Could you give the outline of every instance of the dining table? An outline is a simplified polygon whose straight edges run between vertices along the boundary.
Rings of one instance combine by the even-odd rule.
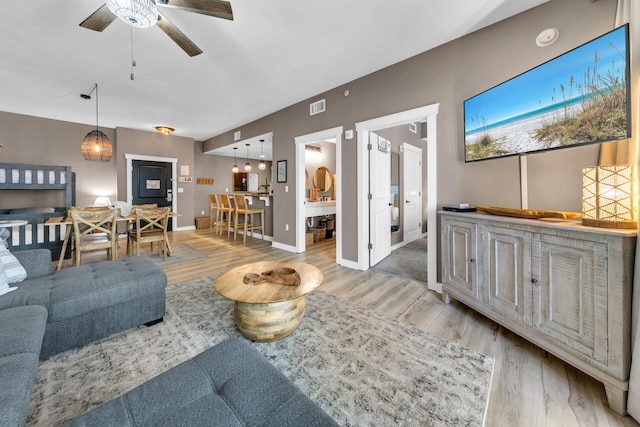
[[[64,261],[64,257],[68,244],[73,226],[73,221],[71,216],[66,216],[62,217],[54,217],[50,218],[45,222],[45,226],[55,227],[65,225],[65,236],[56,268],[56,270],[60,270]],[[115,221],[129,224],[133,223],[136,219],[135,213],[130,213],[126,216],[118,215]],[[167,249],[167,254],[172,257],[173,253],[169,240],[165,242]],[[180,217],[181,214],[174,212],[170,212],[169,217]],[[130,228],[128,224],[127,230]]]

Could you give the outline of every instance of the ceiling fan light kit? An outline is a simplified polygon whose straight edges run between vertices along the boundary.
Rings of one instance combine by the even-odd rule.
[[[225,0],[106,0],[106,2],[92,14],[80,23],[81,27],[100,32],[106,29],[117,18],[133,28],[146,28],[156,25],[185,52],[192,57],[203,53],[185,34],[164,15],[158,11],[158,6],[200,14],[229,20],[233,20],[233,15],[231,4]]]
[[[106,0],[106,4],[109,10],[122,21],[131,26],[139,28],[147,28],[156,24],[158,20],[158,11],[153,0]]]

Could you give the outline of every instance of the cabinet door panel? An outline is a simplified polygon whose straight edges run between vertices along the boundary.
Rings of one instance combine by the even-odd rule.
[[[484,286],[483,293],[485,302],[502,315],[510,319],[524,321],[531,324],[530,308],[530,283],[524,279],[529,276],[530,268],[530,251],[531,233],[512,229],[490,226],[486,226],[483,231],[484,249]]]
[[[457,290],[478,300],[476,249],[477,231],[477,224],[460,221],[448,220],[443,225],[443,234],[442,238],[443,246],[443,281],[447,284],[453,286]]]
[[[534,289],[534,327],[572,348],[602,363],[607,364],[607,333],[608,323],[607,249],[605,244],[583,240],[570,239],[542,234],[534,242],[533,267],[534,277],[538,282]]]

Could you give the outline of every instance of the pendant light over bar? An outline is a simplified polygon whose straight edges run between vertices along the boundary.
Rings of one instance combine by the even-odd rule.
[[[249,172],[252,170],[252,167],[250,163],[249,162],[248,153],[249,155],[249,148],[250,144],[246,143],[248,144],[245,144],[247,148],[247,153],[246,162],[244,166],[244,171]]]
[[[237,147],[234,147],[234,163],[232,168],[232,172],[235,173],[237,173],[239,170],[237,163]]]
[[[258,169],[261,170],[265,170],[266,168],[266,163],[264,159],[265,155],[264,157],[263,149],[264,139],[262,139],[260,140],[261,144],[261,153],[260,157],[261,159],[258,165]]]

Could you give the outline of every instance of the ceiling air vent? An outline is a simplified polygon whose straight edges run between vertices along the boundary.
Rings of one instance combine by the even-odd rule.
[[[326,109],[326,101],[327,100],[324,99],[320,100],[310,104],[310,116],[311,116],[324,112]]]

